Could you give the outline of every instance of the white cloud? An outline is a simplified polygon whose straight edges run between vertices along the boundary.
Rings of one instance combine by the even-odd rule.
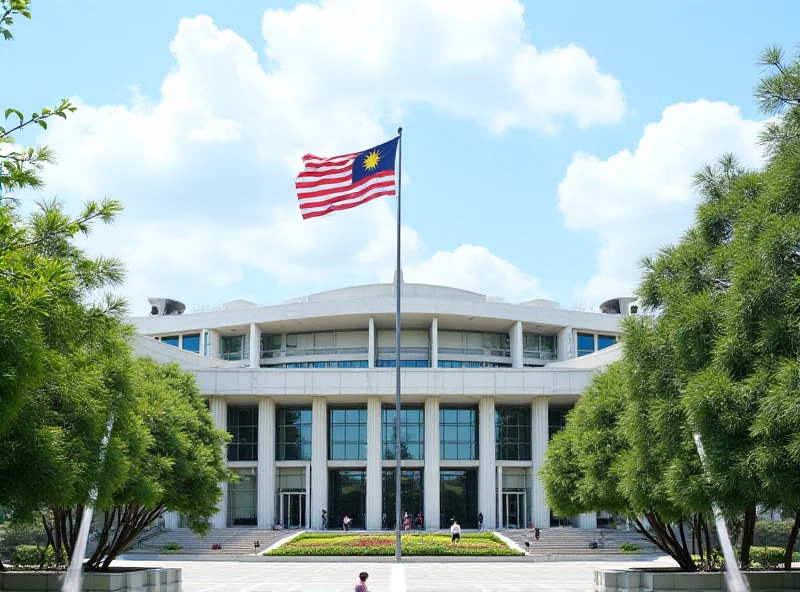
[[[430,259],[413,264],[404,267],[404,281],[409,282],[450,286],[473,291],[492,296],[503,296],[514,302],[522,302],[536,298],[549,297],[542,289],[539,279],[531,276],[511,263],[492,254],[483,246],[463,245],[451,252],[437,252]]]
[[[483,125],[498,133],[513,126],[551,132],[570,119],[581,127],[619,122],[625,107],[618,80],[600,72],[594,59],[576,46],[541,51],[527,42],[523,8],[517,0],[385,0],[331,0],[284,10],[268,10],[262,20],[267,59],[263,68],[254,49],[233,31],[218,29],[208,16],[182,19],[170,48],[177,65],[163,80],[159,100],[151,100],[135,91],[130,105],[89,106],[77,99],[79,109],[67,123],[51,127],[42,140],[57,149],[61,162],[47,173],[48,190],[70,201],[107,195],[123,200],[126,211],[120,223],[92,238],[91,247],[123,257],[130,271],[126,291],[137,311],[146,296],[224,298],[277,285],[307,286],[384,279],[394,260],[394,217],[385,201],[307,223],[299,219],[293,181],[303,153],[336,154],[384,141],[404,108],[421,104]],[[419,270],[435,269],[437,257],[454,257],[447,281],[466,288],[483,283],[487,291],[511,296],[539,292],[538,283],[501,259],[475,247],[463,247],[449,254],[438,254]],[[404,229],[407,262],[421,259],[422,241],[412,229]],[[502,278],[496,288],[486,281]]]
[[[632,294],[640,277],[639,260],[666,244],[676,242],[681,234],[691,223],[697,200],[691,186],[692,175],[703,164],[714,161],[724,152],[733,152],[744,165],[753,167],[761,165],[761,152],[757,145],[759,122],[744,119],[738,107],[724,103],[701,100],[693,103],[682,103],[666,107],[659,122],[647,125],[635,151],[623,150],[604,160],[589,154],[575,154],[558,188],[559,206],[569,229],[595,232],[601,244],[597,271],[586,284],[577,289],[577,299],[597,304],[607,298]]]

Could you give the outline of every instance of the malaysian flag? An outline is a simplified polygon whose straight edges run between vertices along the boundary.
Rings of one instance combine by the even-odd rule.
[[[304,168],[297,178],[296,187],[302,218],[306,219],[322,216],[334,211],[349,209],[380,197],[395,197],[395,159],[399,137],[388,142],[361,152],[327,158],[310,155],[303,156]]]

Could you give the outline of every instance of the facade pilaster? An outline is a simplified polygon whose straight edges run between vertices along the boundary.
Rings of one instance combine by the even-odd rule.
[[[381,404],[380,397],[374,396],[367,399],[367,459],[366,482],[366,530],[380,530],[382,525],[382,439]]]
[[[250,323],[250,333],[249,337],[250,341],[249,364],[250,368],[260,368],[261,344],[261,329],[256,323]]]
[[[424,487],[424,516],[425,528],[429,530],[436,530],[440,528],[440,460],[439,397],[426,397],[424,411],[424,451],[425,465],[423,475]]]
[[[225,398],[220,396],[210,397],[210,410],[216,428],[227,431],[227,404]],[[223,481],[220,485],[222,493],[222,497],[217,504],[218,511],[211,519],[211,528],[226,528],[227,522],[228,484]],[[223,445],[222,455],[224,461],[227,465],[227,445]]]
[[[532,447],[532,461],[533,467],[531,483],[532,501],[532,515],[531,519],[535,526],[542,528],[550,527],[550,509],[547,507],[543,483],[539,473],[544,463],[544,457],[549,443],[548,426],[548,401],[546,397],[535,397],[531,405]]]
[[[275,437],[276,409],[274,400],[266,397],[260,397],[258,407],[258,437],[257,512],[259,529],[271,529],[275,522],[275,487],[276,479],[275,456]]]
[[[479,427],[478,441],[479,449],[479,462],[478,511],[484,515],[484,526],[489,529],[494,529],[496,522],[496,499],[495,436],[495,406],[494,397],[486,396],[479,399],[479,417],[478,421]]]
[[[434,316],[430,330],[430,368],[438,368],[438,318]]]
[[[313,529],[322,529],[322,510],[327,509],[328,489],[328,470],[327,466],[328,456],[327,427],[327,404],[324,397],[314,397],[312,401],[312,448],[311,471],[311,524]]]

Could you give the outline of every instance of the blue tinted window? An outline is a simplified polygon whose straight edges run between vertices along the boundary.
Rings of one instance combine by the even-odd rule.
[[[594,335],[590,334],[578,333],[578,357],[594,353]]]
[[[428,367],[428,360],[405,360],[401,359],[401,367],[412,368],[424,368]],[[396,360],[377,360],[377,367],[390,368],[396,367]]]
[[[183,349],[189,351],[196,353],[200,353],[200,334],[194,334],[192,335],[183,335]]]
[[[179,343],[179,337],[177,336],[170,336],[168,337],[162,337],[161,339],[162,343],[176,347],[178,347]]]
[[[359,407],[355,408],[329,408],[329,460],[366,460],[366,444],[367,412],[366,408]]]
[[[420,407],[411,408],[401,407],[401,459],[423,460],[424,454],[424,412]],[[386,461],[395,459],[395,440],[396,416],[394,407],[383,407],[382,412],[382,425],[383,457]]]
[[[477,460],[477,409],[473,407],[450,407],[448,408],[440,408],[440,459],[445,460]]]
[[[598,350],[602,350],[615,344],[616,342],[616,337],[603,335],[598,335]]]
[[[276,426],[276,459],[281,461],[310,460],[311,456],[311,432],[312,412],[310,408],[302,408],[282,407],[277,409]]]

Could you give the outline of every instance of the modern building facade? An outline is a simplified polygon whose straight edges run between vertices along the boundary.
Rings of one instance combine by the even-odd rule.
[[[217,426],[232,434],[225,452],[229,468],[239,475],[237,483],[223,484],[224,496],[211,527],[320,528],[325,509],[332,529],[348,515],[356,528],[375,530],[395,528],[395,352],[394,285],[380,284],[333,290],[269,307],[236,300],[213,312],[181,314],[184,305],[168,300],[152,300],[153,315],[131,319],[138,329],[137,352],[163,362],[175,362],[194,373]],[[403,511],[428,529],[447,527],[453,517],[466,527],[475,527],[480,513],[486,528],[544,527],[564,520],[583,528],[596,528],[597,516],[555,517],[547,506],[538,472],[552,434],[563,428],[566,415],[582,393],[593,373],[618,357],[619,322],[630,310],[630,299],[612,299],[596,313],[567,310],[546,299],[511,305],[476,293],[438,286],[403,284],[401,354],[402,378],[401,445]],[[180,526],[180,516],[169,515],[167,528]]]

